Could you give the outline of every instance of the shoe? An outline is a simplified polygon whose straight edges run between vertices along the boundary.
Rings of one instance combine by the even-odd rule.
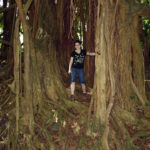
[[[87,93],[83,93],[83,100],[86,100],[87,98]]]
[[[87,93],[83,93],[83,96],[87,96]]]
[[[71,95],[71,101],[75,101],[74,96],[75,95]]]

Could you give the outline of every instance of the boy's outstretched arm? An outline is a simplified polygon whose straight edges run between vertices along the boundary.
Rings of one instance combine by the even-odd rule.
[[[85,54],[91,56],[100,55],[101,54],[100,49],[99,51],[93,52],[88,52]]]

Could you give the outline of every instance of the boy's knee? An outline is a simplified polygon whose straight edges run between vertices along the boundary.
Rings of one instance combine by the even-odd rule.
[[[75,85],[75,82],[71,82],[71,85]]]

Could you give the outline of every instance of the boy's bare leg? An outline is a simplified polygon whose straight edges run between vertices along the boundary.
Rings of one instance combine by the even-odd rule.
[[[75,87],[75,82],[71,82],[71,86],[70,84],[71,90],[71,95],[74,95]]]
[[[82,89],[83,93],[86,93],[86,88],[85,84],[81,84]]]

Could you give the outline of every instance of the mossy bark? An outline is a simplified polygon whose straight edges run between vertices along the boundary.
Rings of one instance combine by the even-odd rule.
[[[26,20],[24,10],[23,10],[21,1],[16,0],[17,5],[19,9],[19,16],[23,26],[24,44],[24,53],[23,51],[24,57],[23,62],[22,69],[18,71],[24,72],[23,77],[21,75],[20,79],[23,79],[24,82],[22,82],[21,87],[23,91],[22,95],[19,95],[18,90],[17,91],[16,101],[17,107],[16,106],[17,113],[16,118],[17,127],[16,129],[17,135],[21,133],[23,134],[25,143],[28,143],[26,147],[28,149],[32,149],[36,141],[35,128],[36,130],[36,124],[38,124],[36,116],[41,115],[46,116],[51,110],[52,112],[52,107],[47,108],[47,103],[54,103],[57,107],[57,103],[61,103],[67,97],[65,89],[62,83],[62,77],[60,71],[61,64],[58,60],[57,49],[56,50],[57,42],[57,31],[56,20],[59,20],[55,12],[57,11],[57,6],[54,2],[50,2],[46,0],[40,2],[40,5],[35,5],[39,9],[38,15],[38,19],[35,23],[29,25]],[[36,33],[32,34],[31,25],[37,26],[37,30],[32,30]],[[18,77],[15,81],[18,88]],[[21,100],[19,109],[19,98]],[[14,66],[18,65],[17,61]],[[19,44],[14,45],[19,47]],[[18,149],[19,147],[22,145],[18,145]],[[17,49],[18,54],[19,49]],[[20,139],[19,137],[18,143]],[[26,10],[26,4],[25,7]]]
[[[111,139],[111,137],[109,129],[113,130],[117,133],[118,132],[115,128],[115,126],[122,126],[121,134],[127,134],[128,136],[124,138],[123,145],[129,144],[126,138],[130,139],[131,136],[129,132],[128,127],[133,127],[134,132],[140,128],[140,130],[150,129],[146,124],[150,122],[148,121],[147,123],[142,121],[141,112],[138,111],[139,109],[144,110],[148,102],[145,95],[144,74],[144,59],[138,35],[137,26],[138,28],[138,17],[133,13],[132,8],[134,11],[134,6],[131,2],[115,1],[108,0],[106,1],[100,0],[102,1],[98,1],[97,12],[97,23],[95,31],[95,40],[96,50],[101,49],[101,56],[96,56],[95,67],[96,65],[95,73],[93,95],[93,108],[96,120],[98,121],[100,126],[103,125],[104,129],[102,136],[102,149],[107,150],[112,148],[111,142],[107,141]],[[114,117],[119,120],[120,120],[121,124],[116,121],[114,125],[110,121],[112,117]],[[135,130],[133,123],[132,116],[135,120],[137,118],[138,124]],[[116,142],[115,145],[118,146],[117,150],[120,146]],[[119,109],[127,113],[120,112]],[[126,113],[126,117],[121,116]],[[129,145],[132,147],[133,149],[134,144]],[[127,147],[123,148],[127,150]],[[118,141],[118,139],[115,140]]]

